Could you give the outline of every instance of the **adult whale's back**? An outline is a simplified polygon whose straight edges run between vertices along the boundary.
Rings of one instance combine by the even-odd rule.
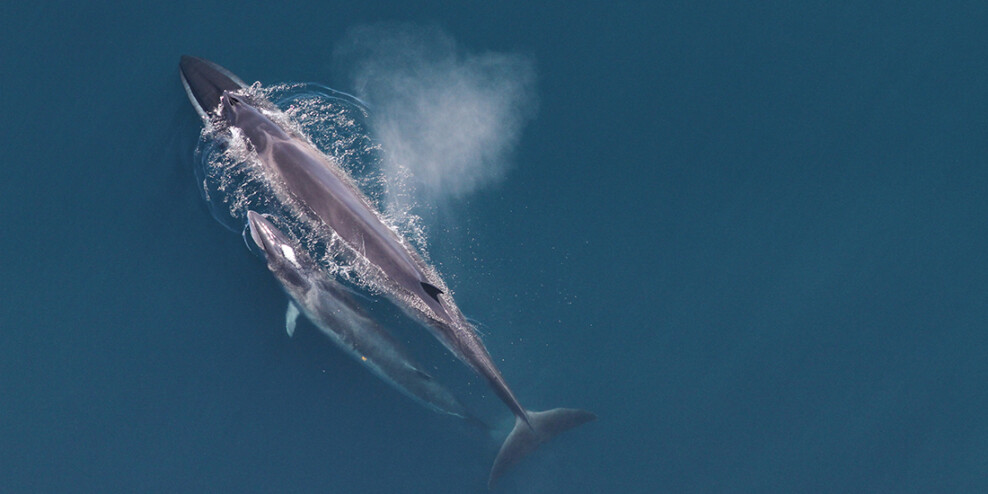
[[[393,283],[405,293],[418,299],[421,311],[423,305],[440,318],[451,318],[446,308],[439,299],[442,290],[435,285],[439,280],[432,280],[423,260],[386,225],[367,200],[340,167],[309,143],[288,133],[241,96],[227,91],[220,98],[221,115],[231,125],[241,129],[254,148],[263,166],[278,177],[284,193],[334,231],[353,250],[381,272],[380,281]]]
[[[354,250],[382,272],[381,282],[392,282],[417,303],[419,310],[428,309],[441,318],[451,318],[438,296],[444,291],[437,286],[442,281],[434,278],[422,259],[385,225],[366,199],[339,166],[309,143],[287,132],[265,115],[253,104],[235,93],[244,89],[246,85],[228,70],[214,63],[191,56],[183,56],[180,61],[180,73],[190,99],[204,119],[221,119],[242,130],[258,154],[259,161],[272,174],[278,177],[283,193],[332,229]]]

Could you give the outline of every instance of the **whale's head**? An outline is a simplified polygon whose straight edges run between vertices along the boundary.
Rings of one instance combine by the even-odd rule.
[[[215,116],[220,103],[220,97],[224,91],[237,91],[247,87],[244,82],[226,69],[208,60],[190,56],[182,56],[179,65],[181,80],[188,96],[195,109],[203,119],[210,120]]]
[[[311,261],[295,242],[291,241],[266,218],[262,215],[249,209],[247,214],[250,237],[263,252],[267,261],[269,269],[285,284],[287,289],[304,288],[309,285],[305,275]]]

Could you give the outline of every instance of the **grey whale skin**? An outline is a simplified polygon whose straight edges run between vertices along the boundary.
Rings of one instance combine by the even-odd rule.
[[[508,386],[473,327],[442,288],[444,284],[413,249],[405,245],[394,232],[383,223],[369,203],[342,172],[310,144],[289,134],[255,107],[242,93],[244,83],[227,70],[209,61],[184,55],[179,63],[182,79],[191,100],[203,118],[223,120],[229,125],[240,129],[255,150],[262,165],[299,205],[339,235],[351,250],[377,268],[380,282],[399,306],[422,321],[440,341],[462,361],[485,379],[497,395],[515,415],[515,424],[502,446],[492,466],[488,483],[489,488],[505,470],[557,434],[595,419],[595,415],[587,411],[561,408],[538,412],[524,409]]]
[[[474,423],[479,423],[451,393],[439,384],[413,360],[403,346],[364,312],[341,284],[323,272],[318,264],[296,243],[289,239],[263,216],[253,211],[247,211],[249,230],[252,239],[263,252],[269,269],[292,300],[286,321],[290,334],[298,312],[293,312],[292,307],[296,308],[341,348],[370,369],[381,378],[406,395],[435,411],[459,417]]]

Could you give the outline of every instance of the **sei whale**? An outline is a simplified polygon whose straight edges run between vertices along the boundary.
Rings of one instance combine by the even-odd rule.
[[[192,101],[203,116],[238,129],[256,152],[260,164],[271,180],[279,185],[284,198],[334,231],[353,252],[374,268],[374,283],[400,306],[425,324],[439,341],[484,379],[515,416],[515,424],[496,457],[489,476],[489,487],[509,467],[559,433],[595,419],[595,415],[583,410],[559,408],[545,411],[529,411],[521,405],[509,387],[474,328],[466,319],[445,289],[445,285],[433,269],[383,221],[367,199],[338,166],[311,144],[288,132],[267,116],[243,90],[244,84],[227,70],[199,58],[184,56],[179,64],[183,82]]]

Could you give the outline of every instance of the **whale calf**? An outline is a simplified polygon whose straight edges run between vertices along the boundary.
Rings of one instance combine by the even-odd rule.
[[[530,411],[522,407],[495,364],[473,326],[466,320],[435,271],[426,264],[420,255],[383,222],[370,203],[340,168],[311,144],[288,132],[264,114],[242,89],[244,85],[233,74],[214,63],[185,55],[179,64],[183,82],[191,99],[203,116],[224,122],[228,126],[238,128],[257,154],[258,160],[271,181],[279,185],[285,200],[290,201],[334,231],[353,252],[372,266],[377,276],[373,282],[408,313],[416,317],[455,355],[484,379],[515,416],[515,424],[502,446],[492,466],[488,482],[489,487],[513,464],[559,433],[595,419],[595,414],[583,410],[559,408],[545,411]]]
[[[286,319],[286,327],[290,335],[294,332],[295,319],[301,312],[335,343],[381,378],[406,395],[432,410],[479,423],[450,392],[438,383],[411,358],[405,348],[389,333],[368,316],[340,283],[326,274],[298,243],[292,241],[263,216],[253,211],[247,211],[250,237],[263,252],[269,269],[291,299]]]

